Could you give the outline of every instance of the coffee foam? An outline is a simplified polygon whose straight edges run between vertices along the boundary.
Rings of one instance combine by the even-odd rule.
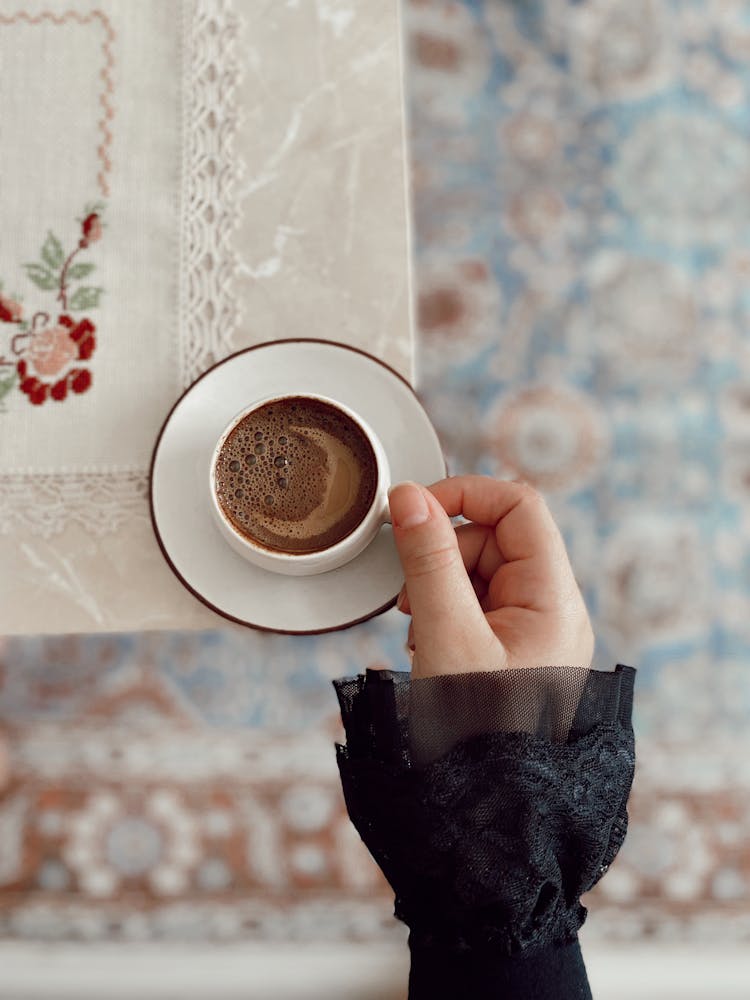
[[[310,552],[326,548],[350,534],[361,522],[374,500],[378,468],[372,447],[362,429],[344,413],[321,401],[289,396],[286,400],[269,403],[243,418],[223,444],[216,464],[216,494],[223,512],[235,528],[252,541],[270,549],[294,552]]]

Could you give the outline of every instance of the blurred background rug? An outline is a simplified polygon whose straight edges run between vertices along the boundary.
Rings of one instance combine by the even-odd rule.
[[[413,0],[404,4],[418,284],[419,395],[437,428],[452,472],[526,478],[545,495],[563,533],[598,636],[594,666],[609,669],[618,661],[639,667],[635,716],[639,758],[627,844],[601,886],[591,896],[587,940],[750,940],[750,649],[750,352],[747,334],[750,262],[750,14],[740,0]],[[230,629],[194,634],[163,633],[5,640],[0,669],[0,718],[9,750],[0,761],[0,938],[19,941],[405,941],[404,929],[392,918],[393,896],[345,816],[332,743],[342,735],[331,679],[381,663],[405,670],[406,618],[394,610],[345,632],[302,638]]]

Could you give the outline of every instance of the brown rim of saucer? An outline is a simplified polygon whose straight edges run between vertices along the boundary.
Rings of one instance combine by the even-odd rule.
[[[373,618],[395,606],[398,594],[388,602],[368,614],[333,627],[308,630],[291,630],[270,628],[229,614],[210,602],[190,585],[175,566],[166,550],[159,533],[154,513],[153,500],[153,472],[156,456],[161,439],[174,411],[185,396],[206,376],[217,368],[241,355],[260,348],[295,342],[324,344],[356,352],[386,368],[406,385],[424,409],[416,391],[406,378],[390,365],[361,348],[322,338],[286,338],[279,340],[268,341],[237,351],[208,368],[183,391],[171,407],[159,431],[153,449],[149,467],[149,510],[152,525],[157,542],[165,560],[174,574],[186,589],[205,606],[226,620],[263,632],[292,635],[318,635],[345,629]],[[443,454],[446,478],[449,474],[447,463]]]

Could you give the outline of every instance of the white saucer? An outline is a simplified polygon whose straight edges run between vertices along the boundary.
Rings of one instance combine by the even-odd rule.
[[[372,543],[351,562],[338,569],[310,577],[286,576],[258,568],[233,551],[221,536],[210,513],[207,473],[214,445],[230,419],[254,400],[274,393],[319,392],[349,405],[374,429],[386,452],[394,484],[409,478],[427,485],[446,477],[447,468],[437,434],[410,384],[394,369],[362,350],[326,340],[290,339],[263,343],[232,355],[205,372],[180,397],[168,415],[156,441],[151,463],[150,486],[151,515],[156,536],[167,562],[185,587],[215,612],[235,622],[261,630],[294,634],[312,634],[348,628],[392,608],[404,579],[390,524],[385,524]]]

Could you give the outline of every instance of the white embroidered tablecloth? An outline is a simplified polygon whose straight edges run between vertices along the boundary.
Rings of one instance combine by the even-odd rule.
[[[155,436],[174,399],[208,366],[241,347],[288,337],[321,337],[364,348],[414,382],[410,305],[408,219],[398,1],[389,0],[219,0],[136,2],[129,0],[0,0],[0,634],[208,627],[227,624],[183,589],[164,563],[148,516],[147,471]]]

